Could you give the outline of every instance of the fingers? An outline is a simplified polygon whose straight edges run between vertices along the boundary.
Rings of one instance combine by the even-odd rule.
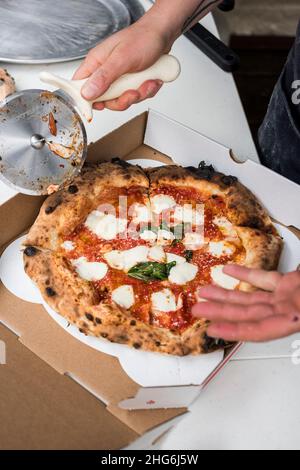
[[[259,342],[270,341],[288,336],[300,331],[300,314],[281,315],[268,317],[258,322],[232,323],[215,323],[209,326],[207,334],[211,337],[221,338],[227,341]]]
[[[100,65],[101,64],[100,59],[99,59],[94,55],[90,53],[82,63],[73,76],[73,80],[82,80],[87,78],[91,76],[97,69]]]
[[[235,278],[248,283],[256,287],[266,291],[274,291],[282,279],[283,276],[277,272],[268,272],[263,270],[259,270],[251,269],[245,267],[233,265],[229,265],[224,268],[224,272],[229,275]]]
[[[239,291],[235,291],[224,289],[220,287],[210,285],[203,288],[199,289],[197,293],[199,297],[207,300],[211,300],[236,303],[240,304],[244,304],[248,305],[254,303],[271,303],[273,298],[273,294],[266,292],[259,292],[247,293]]]
[[[274,315],[275,315],[274,307],[270,304],[257,303],[255,304],[249,305],[234,303],[212,302],[204,302],[206,303],[201,303],[193,307],[192,311],[193,315],[199,318],[204,318],[208,320],[216,321],[237,322],[244,322],[258,320]]]
[[[109,38],[105,41],[90,51],[85,59],[75,73],[72,80],[80,80],[85,79],[89,77],[104,63],[111,53],[116,44],[116,35]]]
[[[82,95],[85,99],[90,101],[96,99],[105,93],[112,83],[117,79],[126,73],[130,71],[130,62],[125,58],[120,49],[116,48],[111,54],[105,61],[91,76],[84,85],[82,89]]]
[[[93,108],[94,109],[98,111],[103,111],[105,108],[105,104],[102,102],[98,102],[100,103],[94,103]]]
[[[134,90],[130,90],[126,92],[121,96],[121,97],[115,100],[108,101],[104,102],[104,107],[112,111],[123,111],[127,110],[130,106],[139,102],[140,98],[139,92]]]
[[[119,98],[115,100],[108,101],[103,104],[99,108],[97,102],[94,106],[95,109],[104,109],[104,107],[113,111],[124,111],[128,109],[131,105],[136,104],[146,99],[154,97],[159,91],[163,84],[160,80],[151,80],[146,82],[137,90],[130,90],[126,92]]]

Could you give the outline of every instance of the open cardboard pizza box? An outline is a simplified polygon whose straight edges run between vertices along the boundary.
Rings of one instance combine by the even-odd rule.
[[[114,345],[103,340],[85,337],[54,312],[43,307],[39,296],[23,273],[22,268],[19,238],[26,233],[38,214],[43,198],[17,195],[0,207],[0,247],[3,254],[0,264],[0,337],[2,348],[6,347],[7,358],[5,367],[0,365],[0,420],[5,424],[0,431],[0,448],[119,448],[128,445],[144,434],[142,447],[148,447],[163,433],[179,420],[201,391],[225,365],[242,345],[237,345],[226,351],[199,357],[176,358],[133,350],[123,345]],[[236,176],[259,197],[275,221],[285,241],[285,247],[279,268],[284,271],[295,270],[300,262],[300,213],[298,207],[300,199],[300,187],[252,161],[238,162],[229,149],[151,110],[139,116],[89,147],[89,161],[104,161],[116,157],[133,160],[145,166],[161,165],[173,162],[185,166],[197,165],[203,160],[214,165],[217,170]]]

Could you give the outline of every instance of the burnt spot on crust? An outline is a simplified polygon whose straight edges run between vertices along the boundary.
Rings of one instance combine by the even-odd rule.
[[[141,348],[141,344],[139,343],[133,343],[133,348],[138,350],[139,349]]]
[[[28,257],[32,257],[36,256],[38,252],[37,248],[33,247],[34,246],[30,246],[28,247],[24,250],[24,254]]]
[[[214,168],[213,165],[206,165],[205,161],[201,161],[198,167],[199,168],[191,167],[187,167],[186,170],[193,174],[193,176],[200,179],[204,179],[210,181],[214,178],[213,177],[216,173]]]
[[[205,353],[208,353],[213,351],[217,349],[224,349],[232,345],[232,343],[227,342],[221,339],[212,338],[210,337],[205,333],[203,337],[203,342],[202,346]]]
[[[123,343],[127,343],[128,341],[128,336],[126,335],[119,335],[117,339],[119,341],[117,342]]]
[[[238,182],[238,178],[234,176],[228,175],[230,176],[227,176],[225,175],[221,177],[221,180],[224,185],[229,187]]]
[[[48,215],[52,214],[62,203],[63,202],[61,197],[60,196],[58,197],[52,201],[51,202],[45,209],[45,214]]]
[[[118,157],[114,158],[110,161],[114,164],[117,164],[118,165],[124,169],[127,169],[132,166],[131,164],[126,161],[121,159]]]
[[[109,338],[108,337],[108,334],[106,333],[101,333],[101,337],[105,339]]]
[[[182,353],[183,356],[186,356],[190,354],[191,352],[191,351],[190,347],[189,347],[185,345],[181,345]]]
[[[94,320],[94,316],[92,314],[86,313],[85,315],[88,321],[89,320],[91,322],[95,321]]]
[[[100,318],[96,317],[95,320],[96,324],[100,325],[101,323],[102,325],[102,320]]]
[[[79,189],[78,190],[78,186],[74,185],[70,185],[72,186],[69,186],[68,191],[70,194],[74,194],[78,193]]]
[[[136,326],[136,320],[131,320],[130,322],[130,326]]]
[[[57,295],[55,291],[50,287],[47,287],[46,290],[46,295],[49,297],[55,297]]]

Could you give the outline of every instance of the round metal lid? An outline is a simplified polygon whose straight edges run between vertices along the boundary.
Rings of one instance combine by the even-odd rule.
[[[124,28],[143,14],[144,10],[137,0],[21,0],[1,0],[0,5],[0,61],[30,64],[61,62],[83,58],[88,52],[92,48],[104,39],[117,31]]]
[[[40,90],[26,90],[26,91],[13,95],[0,105],[0,180],[22,193],[32,195],[50,194],[71,182],[74,177],[80,172],[86,157],[87,147],[86,131],[80,117],[72,106],[60,95]]]

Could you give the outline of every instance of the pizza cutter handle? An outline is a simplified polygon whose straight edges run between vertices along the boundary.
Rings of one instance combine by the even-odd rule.
[[[148,69],[144,71],[136,73],[131,73],[124,75],[114,82],[108,90],[103,95],[94,101],[87,101],[82,97],[81,92],[83,86],[87,80],[67,80],[47,72],[42,72],[40,76],[41,81],[59,88],[71,96],[75,104],[80,111],[86,118],[88,122],[91,122],[93,117],[93,104],[118,98],[125,92],[129,90],[137,90],[146,80],[160,80],[167,84],[174,81],[180,76],[181,68],[179,61],[174,56],[168,55],[164,55],[152,66]]]

